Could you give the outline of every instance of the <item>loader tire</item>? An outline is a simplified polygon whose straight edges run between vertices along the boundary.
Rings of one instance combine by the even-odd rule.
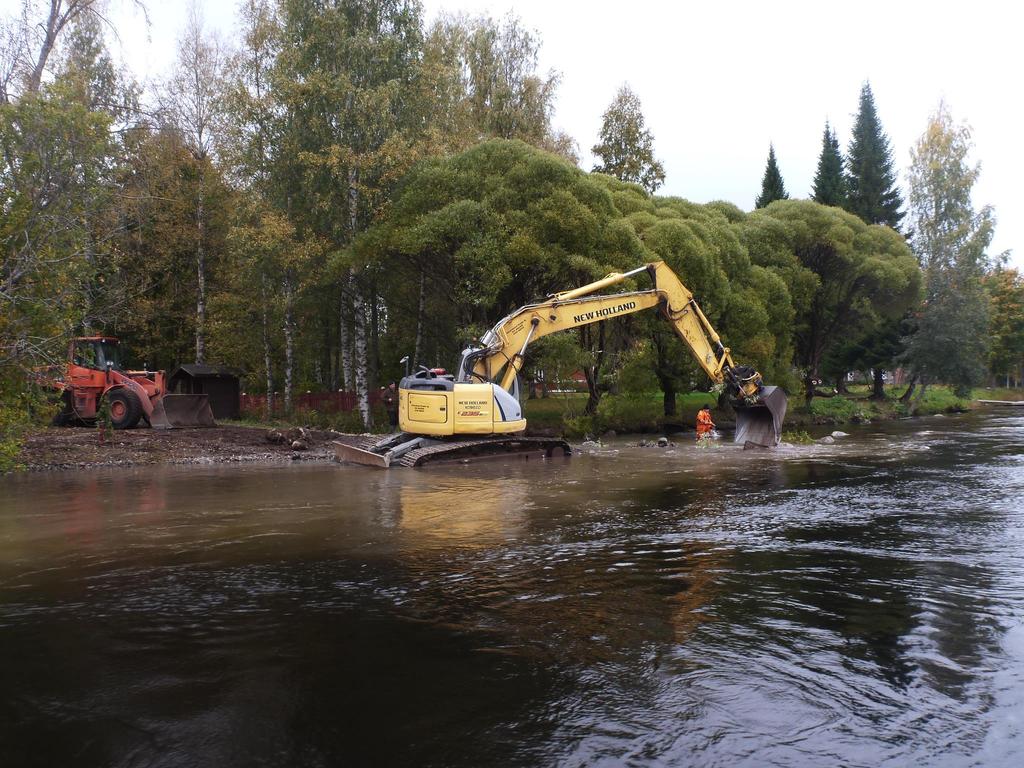
[[[71,400],[70,393],[64,392],[59,399],[60,409],[52,418],[51,425],[57,427],[63,427],[75,425],[76,417]]]
[[[118,388],[112,391],[107,395],[109,402],[112,428],[120,430],[133,428],[139,421],[143,412],[141,404],[136,394],[130,390]]]

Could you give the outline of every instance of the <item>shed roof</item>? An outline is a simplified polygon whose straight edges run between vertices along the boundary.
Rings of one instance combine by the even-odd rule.
[[[240,374],[237,370],[226,366],[198,364],[183,364],[174,369],[170,374],[169,378],[174,378],[183,373],[193,378],[208,378],[223,377],[238,378]]]

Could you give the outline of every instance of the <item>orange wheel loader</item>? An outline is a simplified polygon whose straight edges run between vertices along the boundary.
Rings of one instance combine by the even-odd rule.
[[[55,426],[95,420],[101,402],[105,399],[108,403],[111,421],[114,429],[131,429],[144,419],[152,428],[165,429],[179,427],[216,426],[207,395],[168,394],[165,371],[127,371],[122,367],[119,339],[108,336],[77,337],[70,343],[66,371],[46,382],[61,393],[62,408],[54,420]]]

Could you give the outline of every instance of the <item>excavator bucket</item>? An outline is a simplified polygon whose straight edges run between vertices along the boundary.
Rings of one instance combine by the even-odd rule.
[[[151,426],[156,429],[165,429],[185,427],[213,427],[217,426],[206,394],[166,394],[154,404],[153,412],[149,418]]]
[[[733,405],[736,412],[736,427],[735,442],[745,445],[750,444],[761,447],[773,447],[779,444],[788,401],[783,390],[775,386],[764,386],[755,405]]]

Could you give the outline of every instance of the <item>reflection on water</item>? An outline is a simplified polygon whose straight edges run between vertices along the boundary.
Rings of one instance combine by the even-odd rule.
[[[446,546],[462,546],[485,547],[513,538],[522,531],[530,504],[529,481],[523,477],[503,478],[489,487],[482,487],[473,475],[463,471],[452,475],[440,470],[432,473],[416,472],[390,479],[397,479],[398,504],[393,507],[399,514],[398,525],[414,539],[435,538]]]
[[[720,443],[710,450],[632,448],[623,441],[595,455],[564,461],[387,472],[334,466],[167,468],[40,475],[0,479],[0,765],[224,766],[376,764],[511,765],[1017,765],[1024,756],[1024,501],[1024,418],[996,414],[865,427],[839,443],[748,453]]]

